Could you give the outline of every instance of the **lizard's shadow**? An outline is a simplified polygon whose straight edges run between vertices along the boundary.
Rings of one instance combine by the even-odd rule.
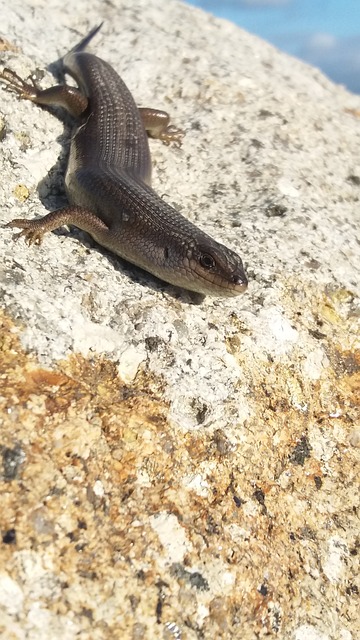
[[[70,142],[73,128],[77,126],[77,121],[62,107],[43,107],[60,120],[64,126],[63,133],[55,140],[61,145],[61,150],[55,163],[48,173],[37,184],[39,198],[46,210],[53,211],[68,205],[64,179],[66,170],[70,147]],[[167,283],[138,267],[129,263],[97,244],[90,235],[75,226],[71,226],[69,231],[65,231],[64,227],[53,232],[58,235],[69,235],[77,238],[79,242],[104,255],[111,263],[115,269],[124,273],[131,279],[142,286],[164,293],[185,304],[200,305],[206,296],[198,293],[187,291]],[[65,84],[65,76],[62,69],[62,60],[58,60],[49,64],[47,68],[58,84]]]

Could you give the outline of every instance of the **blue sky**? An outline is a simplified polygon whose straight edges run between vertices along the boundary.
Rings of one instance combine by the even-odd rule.
[[[334,81],[345,85],[353,92],[360,93],[360,0],[187,0],[188,3],[202,8],[218,16],[229,19],[248,31],[256,34],[280,48],[320,68]]]

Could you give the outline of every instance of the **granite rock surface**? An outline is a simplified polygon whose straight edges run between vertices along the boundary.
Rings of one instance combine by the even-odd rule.
[[[118,69],[140,105],[166,109],[186,134],[181,150],[151,141],[155,189],[185,216],[243,256],[249,278],[248,292],[234,299],[197,299],[113,257],[76,228],[46,235],[41,246],[29,248],[6,227],[1,231],[0,465],[0,636],[10,640],[204,639],[355,640],[360,637],[359,600],[360,305],[359,294],[360,99],[309,67],[229,23],[172,0],[61,3],[57,0],[1,3],[1,63],[25,77],[36,70],[44,87],[54,83],[55,62],[98,22],[105,22],[91,49]],[[41,215],[66,203],[63,180],[70,129],[50,113],[0,91],[1,221]]]

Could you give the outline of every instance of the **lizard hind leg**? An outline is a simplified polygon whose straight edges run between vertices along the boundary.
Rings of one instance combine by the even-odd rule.
[[[15,72],[5,67],[0,73],[0,81],[6,85],[5,90],[15,93],[20,99],[24,99],[29,100],[35,102],[38,96],[41,91],[32,76],[29,77],[30,82],[24,80]]]
[[[21,99],[29,100],[41,106],[59,106],[63,107],[72,115],[76,117],[82,114],[86,109],[88,105],[88,98],[77,88],[66,85],[56,85],[43,90],[39,88],[32,76],[30,76],[29,81],[25,81],[15,72],[5,67],[0,74],[0,81],[6,85],[6,90],[15,93]]]
[[[139,112],[145,129],[152,138],[159,139],[168,145],[172,143],[179,147],[181,146],[181,142],[185,132],[170,124],[170,117],[168,113],[164,111],[151,108],[139,107]]]

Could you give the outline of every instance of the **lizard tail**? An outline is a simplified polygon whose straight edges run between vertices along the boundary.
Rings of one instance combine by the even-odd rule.
[[[84,38],[69,51],[67,55],[73,53],[82,51],[86,48],[89,43],[98,32],[101,28],[103,26],[103,22],[97,26],[92,29]]]

